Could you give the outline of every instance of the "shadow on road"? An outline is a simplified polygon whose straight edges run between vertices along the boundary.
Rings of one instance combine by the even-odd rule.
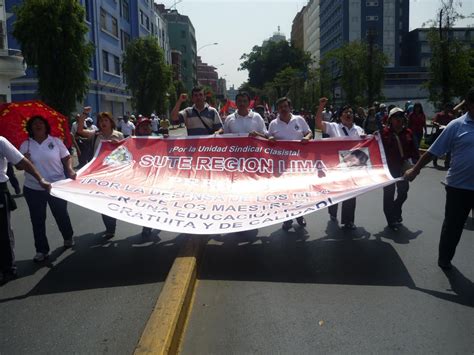
[[[50,268],[46,275],[26,294],[8,298],[0,299],[0,304],[15,299],[22,299],[37,295],[75,291],[80,290],[152,283],[164,281],[181,246],[184,242],[186,235],[179,235],[172,240],[161,241],[155,230],[151,237],[145,239],[140,234],[117,240],[113,239],[107,240],[102,238],[100,234],[88,234],[75,238],[76,243],[73,249],[73,253],[61,259],[64,249],[58,248],[52,252],[47,262],[38,264],[30,260],[17,261],[18,273],[21,277],[32,275],[42,268]]]
[[[390,243],[383,241],[382,237],[391,239],[398,243],[407,243],[418,236],[421,232],[400,231],[396,232],[381,232],[376,235],[376,239],[370,239],[370,233],[360,227],[352,231],[343,231],[334,223],[328,222],[325,237],[310,241],[308,233],[303,227],[287,233],[279,229],[266,237],[258,237],[252,234],[235,233],[212,239],[205,249],[199,271],[199,279],[204,280],[254,281],[265,282],[308,283],[382,286],[404,286],[447,301],[469,306],[474,306],[474,287],[472,282],[466,278],[455,268],[446,274],[451,284],[454,294],[425,289],[417,287],[397,252]]]

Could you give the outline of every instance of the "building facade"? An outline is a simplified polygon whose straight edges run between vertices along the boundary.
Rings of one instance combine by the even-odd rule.
[[[181,54],[180,72],[181,80],[187,89],[190,93],[192,89],[197,82],[197,55],[195,31],[191,21],[188,16],[182,15],[177,12],[177,10],[169,10],[164,14],[163,14],[168,23],[169,42],[172,51],[180,52]]]
[[[9,49],[9,42],[7,32],[7,13],[3,1],[0,0],[1,5],[0,8],[0,104],[12,101],[11,92],[11,80],[25,75],[26,66],[23,62],[23,58],[19,50]]]
[[[366,41],[372,34],[375,46],[383,50],[389,60],[389,67],[396,67],[400,65],[401,49],[403,39],[409,29],[409,0],[353,0],[349,1],[341,0],[320,0],[320,47],[322,57],[331,50],[340,47],[345,43],[355,41]]]
[[[319,68],[320,56],[320,0],[310,0],[307,5],[304,12],[303,17],[303,23],[304,51],[309,52],[313,61],[312,64],[312,68]]]
[[[291,33],[291,42],[293,46],[302,50],[303,50],[305,46],[304,35],[304,26],[305,28],[304,19],[304,15],[306,10],[306,6],[304,6],[296,15],[294,19],[293,18]]]
[[[85,9],[86,15],[85,21],[89,28],[88,39],[95,47],[90,66],[90,89],[83,103],[78,103],[78,112],[82,105],[92,106],[94,112],[109,111],[115,116],[120,116],[132,111],[130,94],[126,88],[121,65],[124,51],[129,42],[136,38],[146,36],[157,36],[159,40],[165,27],[157,25],[156,14],[154,9],[153,0],[79,0]],[[12,81],[12,100],[17,101],[37,98],[37,80],[34,72],[28,69],[24,77]],[[21,4],[22,0],[6,0],[7,12],[12,12],[13,6]],[[8,28],[12,29],[16,17],[12,14],[8,21]],[[19,45],[9,32],[9,37],[15,49],[19,49]],[[168,58],[171,62],[171,52]]]
[[[206,63],[203,63],[199,55],[197,58],[197,80],[199,85],[205,85],[211,87],[214,93],[217,94],[218,90],[218,74],[215,67]]]

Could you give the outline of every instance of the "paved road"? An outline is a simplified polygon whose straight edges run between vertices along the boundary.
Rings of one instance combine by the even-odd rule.
[[[427,167],[412,185],[404,212],[405,227],[396,233],[386,229],[382,209],[382,190],[371,192],[357,199],[356,223],[359,227],[355,232],[343,232],[330,222],[326,210],[309,216],[306,230],[284,232],[276,226],[259,230],[257,235],[244,238],[234,235],[211,241],[205,250],[193,308],[184,339],[183,354],[312,353],[448,353],[470,354],[474,352],[474,235],[474,220],[465,230],[453,263],[456,267],[451,273],[445,273],[436,266],[438,242],[445,194],[440,182],[446,173]]]

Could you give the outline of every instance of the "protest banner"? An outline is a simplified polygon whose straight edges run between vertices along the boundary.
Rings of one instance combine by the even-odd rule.
[[[307,142],[285,141],[271,142],[263,139],[238,136],[223,136],[219,137],[178,137],[174,138],[142,137],[129,138],[119,143],[104,142],[93,160],[79,172],[76,180],[66,180],[53,183],[52,195],[84,207],[127,222],[173,232],[200,234],[212,234],[236,232],[264,227],[318,211],[331,205],[394,182],[388,170],[382,145],[378,137],[370,136],[363,139],[327,139]]]

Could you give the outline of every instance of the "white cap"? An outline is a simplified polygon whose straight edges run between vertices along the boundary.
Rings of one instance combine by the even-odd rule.
[[[396,114],[397,113],[404,113],[404,110],[400,109],[402,108],[396,107],[391,109],[389,114],[389,118]]]

